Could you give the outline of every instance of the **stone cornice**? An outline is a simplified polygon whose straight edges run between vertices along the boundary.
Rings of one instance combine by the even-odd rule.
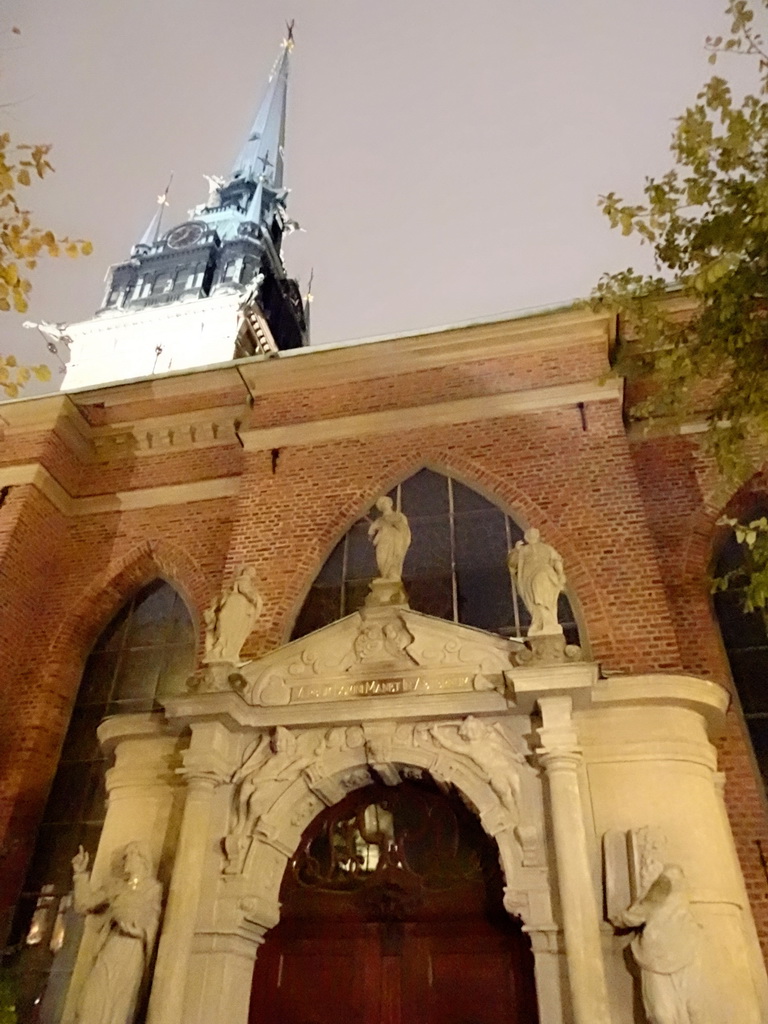
[[[65,516],[83,516],[120,511],[124,511],[230,497],[239,493],[240,477],[233,476],[216,478],[188,483],[137,489],[96,496],[74,497],[40,464],[28,463],[0,468],[0,486],[33,485]]]
[[[0,421],[31,430],[51,426],[51,414],[60,415],[61,408],[68,403],[76,419],[94,423],[93,414],[104,424],[132,421],[172,410],[175,402],[184,401],[187,411],[240,404],[249,395],[259,396],[326,384],[343,384],[453,364],[470,363],[502,356],[507,358],[538,352],[556,352],[570,347],[597,346],[607,352],[612,339],[613,317],[582,309],[542,313],[525,317],[443,329],[411,335],[294,350],[275,358],[257,356],[227,364],[175,372],[58,395],[24,399],[2,404]]]
[[[292,445],[311,445],[345,438],[462,423],[559,408],[597,401],[622,401],[623,381],[612,377],[604,383],[592,381],[468,398],[344,417],[316,420],[282,426],[241,431],[239,436],[244,448],[251,450],[263,450]]]

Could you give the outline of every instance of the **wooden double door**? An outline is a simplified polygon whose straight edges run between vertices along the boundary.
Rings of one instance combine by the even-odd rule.
[[[288,867],[281,888],[282,918],[260,949],[255,966],[249,1024],[538,1024],[532,957],[529,938],[503,908],[503,885],[496,846],[483,832],[475,816],[454,796],[425,779],[390,787],[374,783],[321,813],[303,836],[301,846]]]
[[[275,933],[259,955],[254,978],[251,1024],[536,1024],[537,1018],[532,972],[532,958],[522,935],[504,934],[482,923],[458,919],[438,922],[388,922],[356,924],[341,922],[313,935],[291,925]]]

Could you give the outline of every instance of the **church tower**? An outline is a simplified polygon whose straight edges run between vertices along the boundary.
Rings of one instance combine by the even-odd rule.
[[[59,327],[56,340],[69,345],[70,357],[61,389],[67,390],[216,363],[259,353],[274,353],[308,344],[308,327],[297,282],[286,274],[281,252],[282,237],[297,227],[286,212],[287,191],[282,182],[288,74],[293,41],[291,23],[249,134],[227,178],[210,177],[208,198],[192,209],[188,220],[161,232],[161,223],[168,192],[158,198],[158,208],[142,238],[133,246],[129,259],[110,268],[102,307],[88,321]]]

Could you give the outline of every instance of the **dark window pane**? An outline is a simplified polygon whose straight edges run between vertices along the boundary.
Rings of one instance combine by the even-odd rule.
[[[163,695],[180,694],[186,692],[186,682],[193,671],[195,663],[194,648],[189,645],[180,645],[166,648],[157,688],[157,695]]]
[[[304,636],[341,617],[341,591],[339,587],[313,586],[308,595],[299,614],[293,633],[294,637]]]
[[[125,629],[132,606],[132,602],[128,602],[116,615],[103,631],[96,643],[94,649],[116,649],[122,646]]]
[[[487,509],[481,512],[465,513],[455,516],[456,570],[484,567],[505,567],[508,549],[504,515],[499,510]]]
[[[457,571],[457,588],[459,615],[460,621],[482,629],[491,631],[513,626],[514,617],[509,577],[506,568],[500,569],[489,568],[484,570],[464,571]]]
[[[755,754],[764,782],[768,785],[768,719],[764,718],[753,719],[748,719],[748,726]]]
[[[454,479],[452,482],[454,511],[457,513],[469,511],[482,511],[495,507],[482,496]]]
[[[369,581],[378,574],[375,556],[375,549],[367,534],[370,523],[364,521],[353,526],[347,536],[347,558],[346,579],[364,579]],[[372,519],[379,515],[375,511],[370,518]]]
[[[411,607],[420,612],[449,620],[453,620],[453,597],[452,578],[450,574],[439,576],[425,576],[404,580],[405,587],[408,594]]]
[[[450,533],[450,522],[448,517],[431,517],[411,520],[412,542],[405,558],[404,575],[409,577],[436,576],[451,572],[452,567]]]
[[[156,690],[160,669],[162,665],[162,650],[150,649],[126,650],[119,665],[113,699],[118,701],[153,696]]]
[[[339,586],[341,583],[345,540],[342,538],[324,564],[316,580],[316,584],[321,584],[325,586],[329,586],[334,585]]]
[[[97,649],[92,653],[87,662],[77,700],[78,705],[94,703],[101,704],[107,701],[111,694],[115,673],[120,656],[117,650],[102,652]]]
[[[75,706],[62,750],[62,762],[71,761],[85,761],[101,757],[96,732],[98,726],[104,716],[104,705],[90,705],[85,707]]]
[[[768,712],[768,648],[745,650],[734,650],[730,652],[731,669],[745,713]]]
[[[447,516],[449,511],[448,478],[425,469],[407,479],[401,486],[401,511],[410,517],[415,517],[441,515]]]

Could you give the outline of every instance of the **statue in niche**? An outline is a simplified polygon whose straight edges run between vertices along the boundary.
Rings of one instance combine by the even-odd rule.
[[[539,529],[531,528],[524,532],[524,541],[518,541],[513,550],[509,552],[507,561],[510,574],[532,619],[528,632],[528,637],[534,637],[564,633],[557,619],[558,597],[565,587],[566,580],[562,559],[555,549],[541,541]]]
[[[392,498],[385,496],[378,499],[374,505],[382,514],[369,525],[368,536],[372,539],[375,549],[375,555],[380,579],[391,581],[401,581],[404,561],[411,539],[411,532],[407,517],[401,512],[394,510]]]
[[[649,1024],[700,1024],[703,1020],[698,1005],[702,984],[700,959],[701,929],[693,914],[687,893],[684,874],[681,866],[670,864],[664,867],[643,898],[638,900],[622,913],[620,925],[639,930],[632,942],[632,952],[641,972],[642,1000]]]
[[[148,849],[144,843],[131,842],[117,851],[113,859],[111,875],[102,888],[93,887],[87,870],[89,857],[81,845],[72,861],[75,911],[84,915],[93,915],[100,924],[93,961],[77,998],[74,1016],[74,1024],[130,1024],[134,1016],[141,983],[152,953],[161,910],[161,885],[154,874]]]
[[[218,663],[238,664],[242,647],[251,632],[263,608],[263,600],[258,590],[254,571],[248,567],[243,567],[228,590],[207,610],[204,616],[206,631],[206,653],[204,659],[205,664]]]
[[[505,809],[517,818],[519,810],[520,782],[518,766],[525,763],[524,755],[515,750],[496,724],[488,725],[471,716],[467,716],[459,726],[431,726],[428,731],[434,740],[447,750],[470,758],[487,778],[492,789]]]

